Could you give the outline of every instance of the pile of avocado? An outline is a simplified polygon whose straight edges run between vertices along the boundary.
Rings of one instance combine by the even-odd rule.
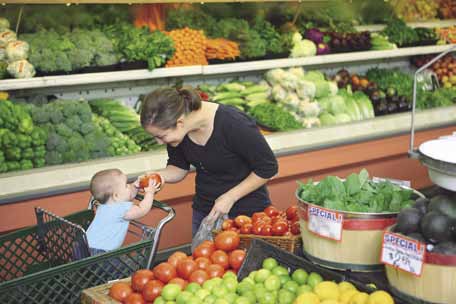
[[[422,198],[417,199],[413,207],[403,209],[398,216],[396,225],[393,229],[394,232],[400,233],[424,243],[429,244],[426,249],[429,251],[446,255],[456,255],[456,193],[447,195],[441,194],[435,196],[430,199]]]

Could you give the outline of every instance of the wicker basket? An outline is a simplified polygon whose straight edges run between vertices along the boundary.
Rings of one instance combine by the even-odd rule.
[[[300,235],[284,236],[265,236],[250,234],[239,234],[240,238],[240,243],[239,248],[248,250],[250,243],[253,239],[260,239],[276,246],[291,253],[300,254],[302,249],[302,239]],[[216,230],[212,232],[215,240],[216,235],[221,231]]]
[[[81,304],[114,304],[121,303],[108,296],[111,286],[116,282],[111,282],[83,290],[81,294]],[[130,283],[130,278],[126,278],[116,281],[117,282],[121,282]]]

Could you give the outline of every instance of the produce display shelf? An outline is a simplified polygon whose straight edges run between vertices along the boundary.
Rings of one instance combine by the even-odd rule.
[[[186,76],[191,76],[212,75],[266,70],[276,68],[283,68],[297,66],[316,66],[321,65],[354,62],[363,62],[373,60],[397,58],[428,54],[440,53],[453,45],[439,45],[437,46],[428,46],[404,48],[393,50],[356,52],[324,55],[301,58],[290,58],[254,61],[234,63],[217,64],[205,66],[173,67],[174,68],[160,68],[150,71],[144,69],[140,70],[66,75],[58,76],[48,76],[25,79],[9,79],[0,81],[0,89],[5,91],[51,87],[58,87],[118,82],[151,79]]]
[[[421,27],[428,28],[444,27],[448,27],[456,25],[456,19],[448,19],[444,20],[433,20],[417,22],[407,22],[407,25],[413,28]],[[386,25],[380,24],[373,24],[371,25],[365,25],[355,26],[355,28],[359,31],[380,31],[384,29]]]
[[[149,3],[171,3],[173,4],[177,2],[180,3],[210,3],[249,2],[313,2],[311,3],[320,2],[327,2],[330,0],[260,0],[262,1],[254,0],[205,0],[204,2],[195,0],[182,0],[178,1],[172,0],[20,0],[22,1],[14,0],[4,0],[0,2],[4,5],[5,4],[68,4],[66,5],[75,4],[126,4]]]
[[[11,172],[0,176],[0,182],[2,190],[0,194],[0,204],[12,203],[17,201],[63,193],[87,190],[90,179],[95,171],[116,167],[131,177],[137,176],[147,171],[153,171],[165,167],[167,159],[166,149],[157,151],[140,153],[128,156],[94,160],[78,164],[72,164],[48,167],[26,171]],[[266,136],[267,141],[276,155],[283,156],[370,140],[389,137],[395,135],[408,133],[410,128],[410,113],[400,113],[368,120],[322,128],[306,129],[289,132],[271,134]],[[416,126],[418,130],[422,130],[447,126],[456,126],[456,106],[439,108],[418,112],[416,116]]]

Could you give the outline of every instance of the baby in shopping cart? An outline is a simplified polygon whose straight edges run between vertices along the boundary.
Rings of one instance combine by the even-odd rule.
[[[95,216],[87,231],[87,237],[91,255],[94,255],[120,248],[126,236],[130,220],[138,219],[144,216],[150,211],[154,199],[154,195],[160,185],[155,184],[151,179],[148,187],[144,188],[145,193],[144,198],[137,206],[133,201],[138,191],[139,181],[137,180],[131,184],[127,184],[127,177],[120,169],[109,169],[97,172],[92,178],[90,185],[90,191],[93,197],[100,203],[97,208]]]

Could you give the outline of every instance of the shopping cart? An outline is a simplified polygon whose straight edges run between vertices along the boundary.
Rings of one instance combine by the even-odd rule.
[[[129,276],[135,271],[142,268],[150,268],[157,250],[162,228],[175,217],[175,211],[167,205],[158,201],[153,201],[153,208],[157,208],[167,213],[159,222],[156,228],[148,226],[137,221],[130,221],[129,234],[141,239],[129,245],[113,251],[93,256],[89,256],[85,232],[94,216],[94,202],[91,198],[88,210],[81,211],[62,218],[43,209],[36,207],[36,212],[38,225],[0,236],[0,304],[21,303],[41,304],[48,303],[79,303],[81,290],[114,280]],[[144,198],[139,194],[138,199]]]

